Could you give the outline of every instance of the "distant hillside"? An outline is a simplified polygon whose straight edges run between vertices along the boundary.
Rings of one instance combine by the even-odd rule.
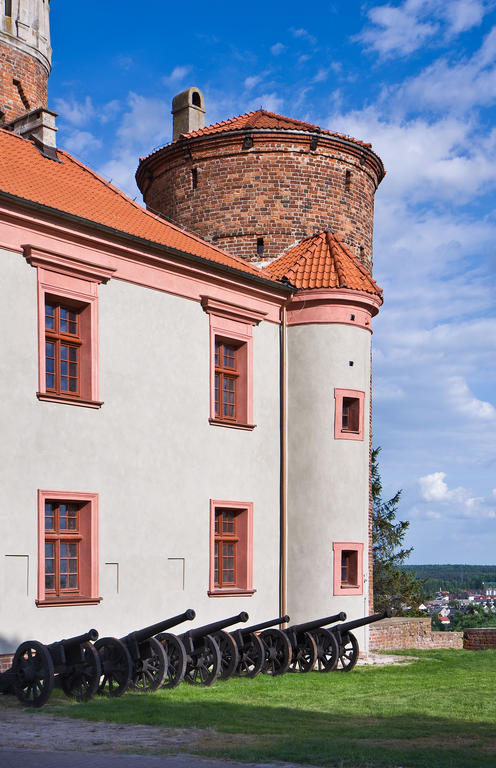
[[[496,582],[496,565],[477,565],[450,564],[446,565],[406,565],[402,567],[409,573],[414,574],[420,580],[425,582],[423,589],[424,596],[428,597],[440,590],[455,592],[466,590],[481,590],[483,582]]]

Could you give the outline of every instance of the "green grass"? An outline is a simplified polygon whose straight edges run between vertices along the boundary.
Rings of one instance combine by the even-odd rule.
[[[93,720],[187,728],[208,729],[184,751],[239,760],[268,762],[275,760],[339,767],[465,768],[496,767],[496,651],[471,652],[466,650],[406,651],[420,660],[410,666],[360,667],[349,673],[289,675],[279,678],[260,676],[254,680],[233,679],[205,689],[183,685],[172,691],[161,691],[151,694],[127,694],[119,699],[95,699],[85,704],[75,705],[60,699],[49,705],[50,712]]]

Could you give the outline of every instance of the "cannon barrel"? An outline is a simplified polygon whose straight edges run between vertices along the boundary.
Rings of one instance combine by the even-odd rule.
[[[386,618],[390,618],[392,615],[392,610],[387,607],[384,611],[365,617],[341,624],[331,628],[330,631],[335,632],[344,633],[365,625],[379,621]]]
[[[229,618],[196,628],[188,630],[187,632],[179,636],[182,637],[188,637],[194,640],[210,634],[214,634],[223,629],[239,622],[246,622],[249,617],[248,613],[243,611],[238,614]]]
[[[312,621],[296,625],[290,626],[287,630],[294,632],[306,632],[337,622],[343,622],[346,618],[346,613],[340,611],[340,613]]]
[[[191,609],[187,609],[184,613],[175,616],[144,628],[130,633],[136,640],[137,642],[141,642],[162,632],[164,632],[173,627],[185,621],[194,619],[196,615],[195,611]]]
[[[243,636],[248,634],[254,632],[268,628],[284,623],[290,622],[290,617],[287,615],[284,616],[280,617],[248,627],[238,630]]]
[[[96,641],[99,636],[97,629],[90,629],[88,632],[81,635],[66,639],[64,639],[52,643],[47,646],[48,649],[54,648],[62,646],[67,649],[73,646],[81,645],[89,641]]]

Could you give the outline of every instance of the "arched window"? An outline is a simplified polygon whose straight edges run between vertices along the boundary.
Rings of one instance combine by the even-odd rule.
[[[197,91],[193,91],[192,96],[192,103],[194,106],[201,107],[201,99],[200,95]]]

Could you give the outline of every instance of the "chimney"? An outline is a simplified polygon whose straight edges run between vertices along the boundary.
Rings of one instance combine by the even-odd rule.
[[[201,129],[205,126],[205,113],[204,98],[202,93],[197,87],[192,87],[176,95],[173,99],[172,103],[173,125],[173,141],[176,141],[180,135]]]
[[[55,123],[56,113],[44,107],[40,107],[15,119],[2,127],[24,137],[32,140],[43,155],[52,159],[57,160],[56,146],[56,134],[57,130]]]

